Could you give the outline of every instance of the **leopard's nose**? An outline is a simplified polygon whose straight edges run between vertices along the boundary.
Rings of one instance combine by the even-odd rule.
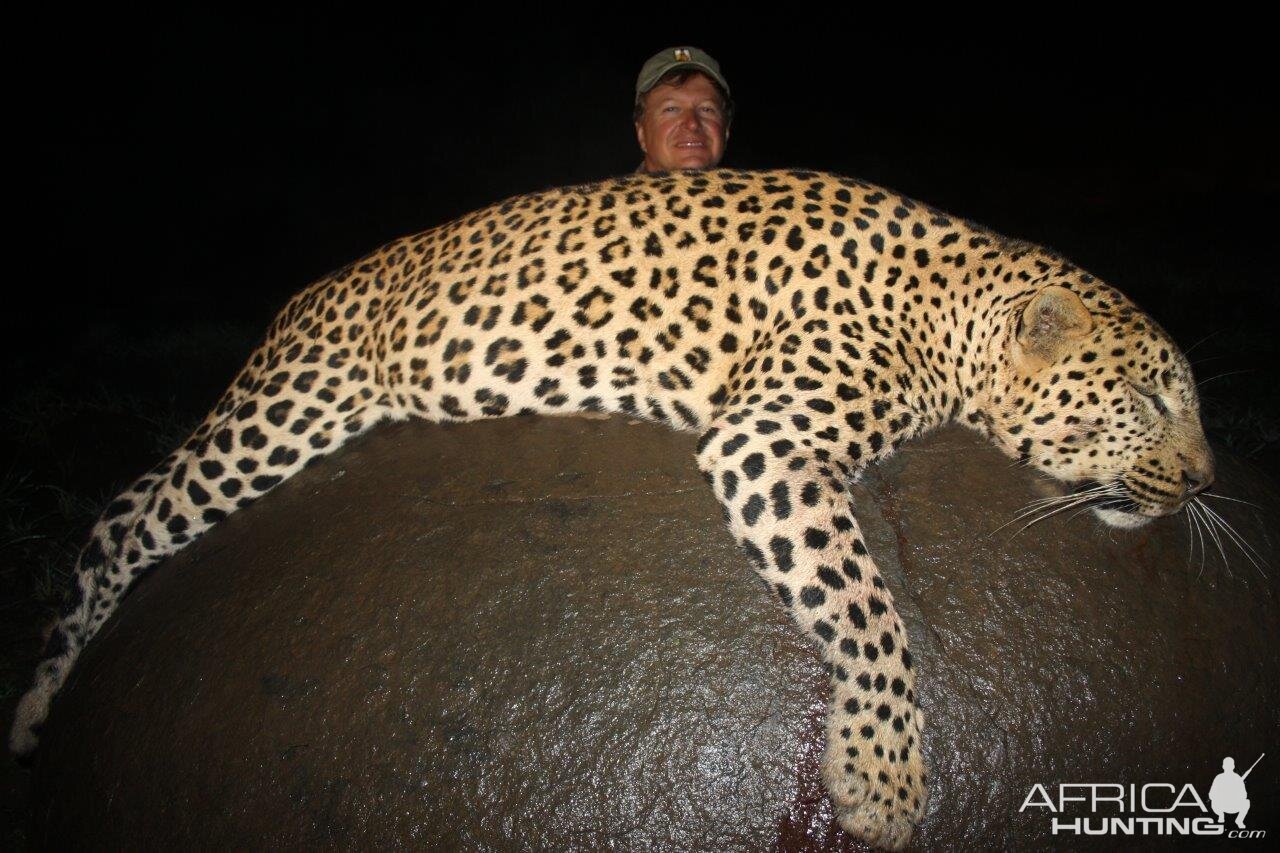
[[[1184,497],[1191,497],[1207,489],[1213,482],[1213,471],[1211,466],[1206,468],[1186,469],[1182,470],[1182,477],[1184,489]]]

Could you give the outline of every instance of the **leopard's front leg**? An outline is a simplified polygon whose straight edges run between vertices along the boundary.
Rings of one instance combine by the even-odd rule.
[[[914,673],[905,631],[890,596],[862,540],[845,481],[853,461],[848,455],[844,424],[784,399],[765,406],[747,407],[718,418],[699,443],[699,464],[725,509],[733,533],[768,584],[788,607],[801,629],[815,638],[831,671],[832,696],[827,719],[827,742],[822,774],[842,828],[876,846],[897,850],[907,843],[927,804],[926,775],[921,752],[921,716],[915,704]]]

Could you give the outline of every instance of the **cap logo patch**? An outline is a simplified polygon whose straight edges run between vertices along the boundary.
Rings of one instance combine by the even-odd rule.
[[[691,60],[691,56],[689,50],[681,48],[674,49],[674,57],[677,62],[687,62]]]

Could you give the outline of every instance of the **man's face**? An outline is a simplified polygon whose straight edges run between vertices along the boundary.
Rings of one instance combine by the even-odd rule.
[[[680,87],[664,83],[654,87],[644,97],[644,112],[636,127],[637,137],[645,158],[642,168],[646,172],[709,168],[719,164],[729,134],[720,97],[713,83],[703,74],[692,74]]]

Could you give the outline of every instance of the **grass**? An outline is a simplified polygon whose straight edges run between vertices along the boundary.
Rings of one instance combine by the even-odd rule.
[[[43,608],[52,608],[60,601],[70,582],[76,550],[74,537],[94,520],[105,506],[106,498],[74,493],[53,483],[37,484],[32,482],[29,473],[7,475],[0,483],[0,578],[22,571],[27,575],[31,601]],[[15,601],[0,602],[0,613],[15,608]],[[7,685],[0,684],[0,696],[11,695]]]
[[[56,610],[69,587],[77,555],[98,515],[122,488],[187,437],[251,349],[258,331],[240,327],[194,325],[185,329],[168,330],[127,343],[86,340],[81,349],[39,371],[31,364],[19,364],[11,374],[25,377],[0,403],[0,612],[5,616],[0,634],[0,699],[24,688],[44,625]],[[84,371],[86,362],[100,366],[96,371]]]

